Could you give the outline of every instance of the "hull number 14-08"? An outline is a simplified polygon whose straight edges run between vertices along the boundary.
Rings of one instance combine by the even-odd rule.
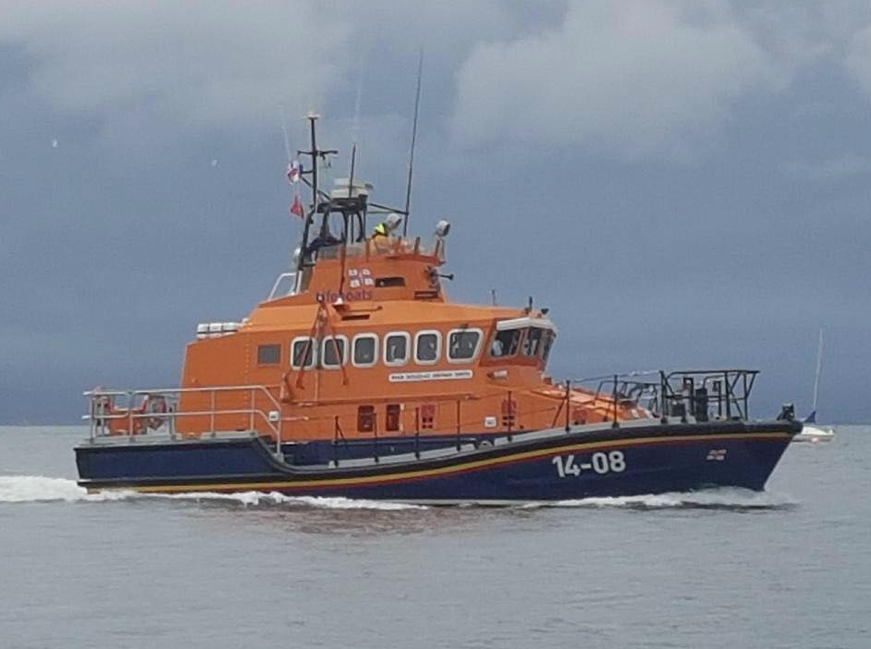
[[[593,453],[589,462],[576,461],[575,456],[571,454],[563,456],[559,455],[552,458],[552,462],[555,466],[559,477],[563,478],[580,476],[583,472],[591,470],[597,474],[602,475],[609,473],[619,473],[627,469],[623,451],[616,450],[607,453],[603,452]]]

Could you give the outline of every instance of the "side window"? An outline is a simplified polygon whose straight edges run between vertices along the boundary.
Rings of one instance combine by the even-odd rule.
[[[535,356],[537,355],[542,335],[542,329],[533,327],[527,330],[527,334],[523,344],[523,354],[527,356]]]
[[[517,352],[522,334],[522,330],[518,329],[511,329],[513,330],[496,331],[490,346],[490,355],[493,357],[505,357],[512,356]]]
[[[368,405],[358,406],[357,421],[357,428],[358,432],[373,432],[375,428],[375,410],[374,406]]]
[[[403,332],[389,333],[385,338],[384,349],[384,361],[387,366],[396,366],[403,365],[407,362],[409,354],[409,346],[410,337],[408,333]]]
[[[389,432],[395,432],[400,430],[401,426],[401,408],[400,404],[387,404],[386,408],[385,425],[385,430]]]
[[[419,428],[427,430],[431,430],[434,429],[434,420],[436,412],[436,408],[435,404],[424,404],[418,409]]]
[[[258,345],[257,354],[257,361],[258,365],[269,365],[278,364],[280,361],[280,354],[281,346],[278,344],[268,344],[266,345]]]
[[[541,356],[543,363],[546,364],[553,344],[557,335],[552,331],[546,331],[544,337],[544,339],[541,346],[542,347]]]
[[[370,367],[376,364],[377,355],[378,337],[373,334],[359,334],[354,338],[353,349],[353,365],[360,367]]]
[[[448,338],[448,360],[457,362],[468,361],[474,358],[477,352],[482,333],[479,329],[462,329],[451,331]]]
[[[346,357],[347,339],[343,336],[330,336],[324,338],[322,342],[321,356],[320,356],[323,367],[328,368],[337,368],[345,363]]]
[[[294,369],[298,369],[302,367],[310,368],[314,365],[315,349],[315,341],[307,337],[295,338],[292,344],[292,348],[291,365]]]
[[[434,364],[438,361],[440,353],[440,348],[441,334],[436,331],[422,331],[417,334],[415,340],[415,358],[417,363],[422,364]]]

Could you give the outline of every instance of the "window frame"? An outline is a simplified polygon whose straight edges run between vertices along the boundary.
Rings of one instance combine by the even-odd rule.
[[[442,335],[439,330],[430,329],[417,332],[414,338],[414,360],[416,365],[437,365],[441,359],[442,345]],[[419,342],[421,336],[434,334],[436,337],[436,356],[434,360],[427,360],[421,361],[418,356]]]
[[[519,355],[521,350],[524,330],[520,328],[515,329],[504,329],[502,330],[494,329],[488,348],[488,358],[500,361],[504,359],[508,359],[513,358]],[[496,340],[499,335],[506,333],[507,332],[511,333],[516,339],[513,352],[509,353],[504,353],[500,355],[494,355],[492,352],[492,345]]]
[[[289,364],[291,368],[296,370],[303,369],[310,369],[316,366],[318,362],[318,349],[317,340],[309,336],[296,336],[291,342],[289,356]],[[296,343],[302,341],[311,341],[311,362],[298,365],[295,362],[295,349]]]
[[[390,367],[399,367],[407,365],[412,355],[412,341],[410,333],[406,331],[392,331],[384,334],[383,339],[382,359],[385,366]],[[406,354],[404,360],[400,362],[387,360],[387,352],[388,348],[387,339],[394,336],[400,336],[405,338],[406,344]]]
[[[347,364],[348,356],[349,342],[347,336],[342,334],[325,336],[320,343],[322,348],[319,355],[320,367],[324,369],[333,370],[339,369]],[[340,360],[339,364],[326,364],[324,360],[326,356],[325,347],[331,340],[341,340],[343,344],[342,347],[342,357]]]
[[[377,365],[379,358],[379,346],[380,340],[377,334],[369,332],[356,334],[352,340],[352,347],[350,357],[352,366],[360,368],[369,368]],[[372,361],[368,363],[358,363],[356,360],[356,344],[359,339],[369,339],[374,341],[374,348]]]
[[[524,335],[521,342],[520,355],[526,358],[531,358],[540,359],[541,344],[545,329],[540,327],[530,326],[524,330]],[[535,341],[535,350],[531,353],[527,352],[526,345],[532,340],[531,335],[533,331],[538,331],[538,337]]]
[[[402,404],[398,403],[387,403],[385,407],[384,432],[402,432]]]
[[[550,353],[556,338],[557,337],[555,331],[551,330],[546,331],[546,335],[540,344],[539,357],[541,359],[542,363],[546,365],[549,359]]]
[[[447,335],[446,358],[449,363],[457,364],[470,363],[476,360],[480,351],[484,333],[482,329],[475,327],[466,327],[464,328],[457,328],[449,330]],[[456,333],[477,333],[478,337],[472,355],[467,358],[459,358],[455,359],[451,357],[450,348],[451,345],[450,340],[451,336]]]
[[[356,427],[358,433],[374,433],[377,429],[377,411],[374,405],[368,404],[363,404],[358,406],[357,411],[357,416]],[[365,425],[368,420],[369,424]]]
[[[258,343],[257,345],[256,360],[257,367],[269,367],[279,365],[281,364],[281,356],[282,354],[281,349],[282,345],[279,343],[266,343],[262,344]],[[275,361],[271,361],[265,362],[261,361],[260,352],[262,348],[277,348],[277,357]]]

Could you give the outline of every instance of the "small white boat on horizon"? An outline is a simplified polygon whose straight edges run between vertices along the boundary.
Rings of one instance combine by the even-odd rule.
[[[819,384],[822,366],[823,340],[823,330],[820,329],[814,386],[813,399],[813,405],[810,413],[803,421],[803,431],[793,437],[793,442],[803,442],[812,443],[829,442],[833,440],[835,433],[835,429],[831,426],[820,425],[816,423],[817,406],[819,394]]]
[[[794,436],[792,442],[798,442],[815,443],[828,442],[832,441],[835,435],[835,429],[831,426],[816,425],[815,421],[809,421],[810,417],[804,421],[802,432]]]

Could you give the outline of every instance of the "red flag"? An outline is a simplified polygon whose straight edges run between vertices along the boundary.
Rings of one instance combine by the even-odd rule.
[[[287,171],[287,175],[289,182],[295,184],[299,182],[301,178],[302,168],[298,160],[293,160],[288,167]]]
[[[304,208],[299,196],[296,195],[290,208],[290,213],[297,216],[302,218],[304,215]]]

